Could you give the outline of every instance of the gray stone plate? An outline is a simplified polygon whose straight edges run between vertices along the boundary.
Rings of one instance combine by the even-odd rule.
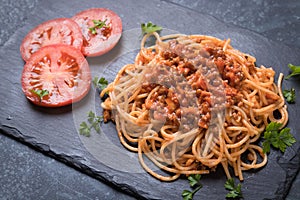
[[[300,64],[300,51],[271,41],[255,33],[219,22],[215,18],[195,12],[163,1],[125,1],[119,0],[113,1],[48,1],[44,0],[39,2],[33,7],[28,8],[28,12],[24,12],[24,20],[21,27],[16,26],[15,32],[0,48],[1,71],[0,102],[0,128],[1,132],[12,136],[34,147],[39,150],[64,162],[98,179],[111,184],[118,188],[127,192],[140,199],[181,199],[181,192],[185,189],[189,189],[188,181],[183,178],[170,183],[160,182],[142,170],[137,160],[136,154],[130,153],[121,146],[115,132],[114,123],[102,124],[102,134],[93,133],[90,138],[81,137],[78,133],[79,124],[87,118],[87,112],[91,110],[101,115],[99,92],[93,87],[89,95],[80,102],[70,106],[50,109],[35,106],[28,102],[22,92],[20,79],[24,63],[18,50],[23,38],[29,30],[44,21],[60,17],[70,17],[82,10],[93,7],[106,7],[118,13],[122,19],[124,32],[119,44],[110,52],[102,56],[94,58],[88,58],[93,76],[104,76],[111,81],[119,68],[128,63],[132,63],[135,55],[138,50],[141,37],[139,27],[141,23],[151,21],[164,27],[162,34],[178,32],[186,34],[202,34],[216,36],[223,39],[231,38],[233,47],[257,57],[257,65],[263,64],[267,67],[273,67],[277,73],[289,74],[288,63]],[[242,189],[245,199],[284,199],[299,168],[299,141],[284,153],[274,150],[270,153],[268,164],[260,170],[245,172]],[[226,177],[221,168],[218,168],[216,172],[202,177],[201,181],[203,188],[195,195],[195,199],[224,199],[227,192],[224,188]],[[288,125],[298,141],[300,140],[297,114],[300,108],[296,104],[289,105],[290,119]],[[300,89],[299,78],[283,81],[283,88],[295,87],[297,94],[297,100],[300,99],[299,93]]]

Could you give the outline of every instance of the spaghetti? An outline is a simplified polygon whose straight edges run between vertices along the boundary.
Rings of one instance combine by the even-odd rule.
[[[234,174],[243,180],[242,171],[263,167],[267,162],[267,156],[257,142],[268,123],[274,121],[282,123],[284,127],[288,119],[288,114],[281,91],[282,73],[279,77],[278,86],[274,82],[275,73],[272,68],[255,67],[255,58],[233,48],[230,44],[230,40],[224,41],[214,37],[201,35],[170,35],[161,37],[156,33],[145,35],[141,43],[141,49],[136,58],[134,64],[125,65],[118,73],[114,81],[105,89],[101,92],[101,96],[108,92],[109,96],[101,105],[104,109],[104,121],[112,120],[116,123],[116,127],[120,141],[127,149],[138,153],[139,159],[142,166],[148,173],[163,181],[173,181],[183,174],[207,174],[215,170],[218,165],[222,165],[228,178],[231,177],[229,165],[233,168]],[[145,47],[145,43],[150,36],[156,36],[156,45],[149,47]],[[154,170],[148,162],[154,163],[160,170]]]

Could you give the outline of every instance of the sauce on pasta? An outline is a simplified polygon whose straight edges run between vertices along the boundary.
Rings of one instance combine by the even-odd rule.
[[[136,58],[134,63],[125,65],[118,73],[114,81],[105,89],[101,92],[101,96],[108,92],[109,96],[101,105],[104,109],[104,121],[114,120],[120,141],[127,149],[138,153],[141,165],[150,174],[163,181],[171,181],[177,179],[180,175],[199,174],[207,174],[215,170],[218,165],[222,166],[228,178],[231,177],[229,166],[233,167],[234,175],[243,180],[242,171],[263,167],[267,162],[267,156],[257,142],[268,123],[274,121],[282,123],[284,127],[288,119],[288,114],[281,91],[282,73],[279,77],[278,85],[274,84],[275,70],[262,66],[256,68],[254,57],[234,49],[230,44],[230,40],[221,40],[214,37],[202,35],[169,35],[161,37],[156,33],[145,35],[141,43],[141,49]],[[149,47],[145,47],[146,40],[151,36],[156,36],[156,45]],[[153,169],[149,166],[149,160],[162,170],[160,171]],[[279,113],[277,117],[273,116],[275,112]]]

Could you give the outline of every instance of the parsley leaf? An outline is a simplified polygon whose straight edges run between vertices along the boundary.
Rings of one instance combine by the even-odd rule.
[[[108,83],[108,81],[103,77],[102,77],[99,79],[98,77],[94,77],[93,81],[92,81],[95,87],[101,90],[105,89],[107,87]]]
[[[288,66],[292,72],[292,73],[288,75],[285,79],[289,79],[291,77],[296,75],[300,75],[300,66],[296,66],[292,64],[288,64]]]
[[[97,35],[97,30],[95,29],[100,29],[104,27],[108,27],[106,23],[107,19],[103,20],[105,21],[99,20],[93,20],[94,25],[93,27],[89,27],[89,29],[91,32],[91,33],[95,35],[96,33]]]
[[[283,125],[281,123],[273,122],[271,122],[266,128],[265,132],[263,137],[265,140],[262,145],[263,145],[263,152],[268,153],[270,152],[270,147],[271,145],[276,148],[278,148],[281,150],[279,151],[285,152],[287,146],[291,146],[292,144],[296,142],[296,140],[290,132],[290,128],[285,128],[280,131],[280,127]]]
[[[88,114],[88,121],[89,123],[93,123],[95,119],[96,116],[95,113],[94,114],[91,110]]]
[[[100,126],[98,125],[99,123],[99,121],[95,121],[97,122],[92,123],[92,127],[94,128],[97,133],[100,133]],[[102,121],[102,120],[101,119],[101,121]]]
[[[189,183],[191,187],[193,187],[199,183],[201,176],[200,174],[195,174],[197,175],[192,175],[188,176]]]
[[[147,22],[149,23],[144,24],[146,23],[142,23],[141,26],[142,31],[142,35],[144,35],[148,33],[158,32],[162,30],[162,27],[160,26],[158,26],[152,23],[153,22]]]
[[[39,97],[40,101],[44,98],[42,97],[49,95],[49,91],[47,90],[42,90],[39,89],[35,90],[30,90],[30,92],[31,92]]]
[[[87,124],[86,122],[82,122],[80,125],[80,129],[79,130],[81,135],[83,135],[89,137],[90,135],[90,128]]]
[[[229,189],[229,191],[226,196],[226,198],[243,198],[241,188],[241,184],[239,183],[236,187],[233,179],[234,178],[232,178],[228,179],[225,183],[224,186],[228,191]]]
[[[192,192],[188,190],[184,190],[182,193],[182,196],[184,200],[192,200],[193,198],[193,193]]]
[[[288,103],[295,103],[296,96],[295,94],[295,90],[296,89],[292,88],[289,90],[285,90],[283,91],[283,95],[286,99]]]
[[[101,116],[96,116],[91,110],[88,114],[88,119],[89,125],[85,122],[81,122],[79,130],[80,134],[89,137],[90,135],[91,129],[94,128],[97,133],[100,133],[100,128],[99,124],[103,121],[103,117]]]
[[[193,188],[193,190],[191,191],[187,190],[183,190],[182,195],[183,199],[186,200],[192,200],[195,193],[202,188],[202,184],[199,183],[201,176],[200,174],[195,174],[197,175],[192,175],[188,176],[189,183],[191,188]]]

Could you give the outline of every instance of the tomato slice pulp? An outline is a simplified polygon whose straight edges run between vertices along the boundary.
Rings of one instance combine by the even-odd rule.
[[[80,50],[81,50],[83,42],[83,37],[80,28],[77,23],[70,19],[66,18],[60,18],[56,19],[50,20],[39,25],[30,31],[24,38],[20,47],[20,51],[23,59],[26,61],[30,58],[32,54],[39,50],[41,47],[53,44],[65,44],[70,45]]]
[[[110,10],[103,8],[93,8],[80,12],[71,18],[80,26],[83,36],[83,46],[82,51],[84,55],[89,56],[98,56],[103,54],[111,50],[118,42],[121,36],[122,32],[122,22],[120,18],[117,14]],[[102,22],[105,24],[102,26],[97,26],[97,23],[101,23]]]
[[[91,75],[89,66],[87,61],[79,50],[71,46],[62,44],[52,45],[43,47],[38,51],[32,55],[25,65],[23,71],[21,79],[23,92],[30,101],[37,105],[48,107],[55,107],[64,106],[80,100],[89,92],[91,81]],[[38,96],[35,91],[47,90],[48,94],[42,97]]]

